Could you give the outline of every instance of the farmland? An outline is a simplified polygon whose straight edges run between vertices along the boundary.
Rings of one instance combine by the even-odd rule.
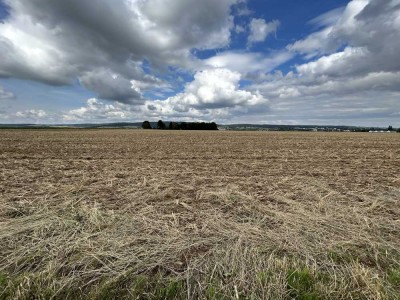
[[[64,298],[117,299],[232,299],[399,299],[400,290],[400,134],[261,132],[201,132],[142,130],[0,130],[0,299]]]

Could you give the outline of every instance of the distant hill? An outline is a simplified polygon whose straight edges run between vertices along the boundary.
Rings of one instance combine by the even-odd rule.
[[[142,122],[133,122],[135,123],[127,122],[118,122],[114,123],[93,123],[71,124],[0,124],[0,128],[24,128],[28,129],[41,128],[47,129],[45,128],[138,128],[142,126]],[[155,124],[157,122],[152,122]]]
[[[321,125],[287,125],[265,124],[248,124],[219,124],[217,128],[224,130],[257,131],[263,130],[267,131],[355,131],[386,130],[388,129],[385,127],[371,127],[349,126]],[[0,129],[51,129],[74,128],[98,129],[101,128],[130,128],[134,129],[141,128],[143,122],[115,122],[113,123],[93,123],[71,124],[0,124]],[[154,129],[157,127],[157,122],[149,122]],[[164,122],[167,127],[171,121]]]
[[[385,130],[388,128],[376,127],[369,127],[334,125],[287,125],[265,124],[228,124],[226,125],[218,125],[220,129],[230,130],[249,131],[258,131],[262,130],[269,131],[343,131],[362,132],[366,132],[372,130]]]

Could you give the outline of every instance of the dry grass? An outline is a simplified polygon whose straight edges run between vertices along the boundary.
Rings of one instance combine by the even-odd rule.
[[[89,298],[94,299],[236,299],[400,299],[400,135],[243,132],[174,132],[127,130],[70,130],[44,131],[2,130],[0,134],[0,298],[37,299]]]

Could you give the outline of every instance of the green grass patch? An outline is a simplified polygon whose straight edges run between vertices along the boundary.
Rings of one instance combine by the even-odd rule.
[[[315,281],[314,277],[309,269],[304,268],[302,269],[294,270],[290,270],[287,275],[287,284],[289,291],[290,296],[296,299],[303,300],[313,300],[320,299],[315,289]]]
[[[388,281],[394,286],[398,288],[400,288],[400,269],[390,269],[388,273]]]
[[[178,278],[173,278],[165,277],[161,274],[155,275],[130,275],[120,276],[117,278],[103,281],[96,290],[90,294],[89,298],[94,299],[102,299],[106,300],[117,299],[184,299],[186,295],[186,290],[185,281]]]

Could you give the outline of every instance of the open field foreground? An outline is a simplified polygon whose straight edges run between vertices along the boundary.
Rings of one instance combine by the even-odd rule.
[[[0,139],[0,299],[125,299],[400,299],[400,134],[237,132],[199,132],[124,130],[1,130]]]

